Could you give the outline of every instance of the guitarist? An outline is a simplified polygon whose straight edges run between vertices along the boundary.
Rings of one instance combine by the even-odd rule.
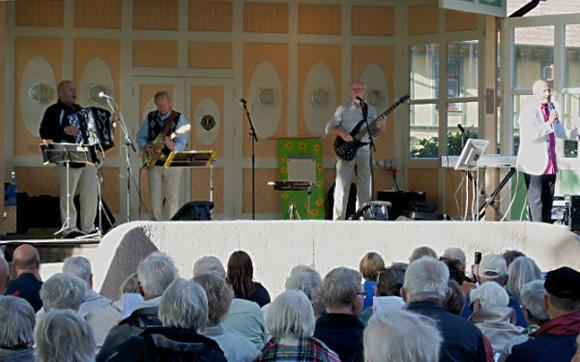
[[[171,152],[185,150],[187,143],[187,135],[181,134],[171,140],[171,134],[188,123],[184,115],[172,109],[171,100],[168,92],[163,90],[155,93],[154,100],[157,110],[148,113],[137,135],[137,143],[148,157],[155,151],[152,142],[162,134],[163,144],[162,152],[166,157]],[[182,185],[183,173],[181,169],[176,167],[165,168],[161,166],[153,166],[148,170],[150,201],[153,220],[169,220],[177,211],[180,205],[180,192]]]
[[[353,174],[356,170],[357,182],[357,209],[367,202],[371,200],[372,184],[370,137],[366,135],[361,141],[367,144],[357,149],[354,160],[348,161],[338,158],[336,165],[336,175],[334,197],[333,220],[345,220],[348,196]],[[369,123],[375,119],[376,115],[376,111],[374,107],[364,102],[366,94],[366,87],[364,83],[359,80],[355,80],[350,85],[350,95],[352,101],[348,104],[339,106],[335,112],[334,117],[327,123],[326,130],[327,134],[334,135],[340,137],[347,142],[353,142],[353,137],[349,134],[358,123],[366,117]],[[377,129],[373,137],[377,135],[380,128],[387,122],[383,116],[377,123]]]

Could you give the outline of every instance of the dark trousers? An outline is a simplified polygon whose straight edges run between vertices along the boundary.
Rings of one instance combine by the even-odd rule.
[[[544,175],[530,175],[524,173],[526,187],[528,191],[529,216],[530,221],[544,222],[551,223],[551,214],[556,177],[556,174]]]

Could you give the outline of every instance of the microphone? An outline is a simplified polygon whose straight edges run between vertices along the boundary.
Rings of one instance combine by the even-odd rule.
[[[365,101],[361,96],[357,95],[355,95],[355,99],[359,101],[361,103],[365,103]]]
[[[466,132],[464,127],[460,124],[457,124],[457,126],[459,129],[461,133],[461,134],[465,134],[465,132]]]
[[[98,95],[100,98],[113,99],[113,97],[106,94],[102,91],[98,93]]]
[[[240,101],[242,105],[246,105],[247,103],[247,102],[244,98],[240,98]]]
[[[553,102],[549,102],[548,105],[548,110],[550,116],[554,110],[555,113],[556,109],[555,111],[555,106]],[[559,121],[559,119],[557,118],[553,121],[556,123],[560,122]]]

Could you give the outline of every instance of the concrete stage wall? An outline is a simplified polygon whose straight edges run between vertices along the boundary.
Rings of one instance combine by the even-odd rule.
[[[162,250],[174,259],[182,277],[191,278],[193,262],[204,255],[216,255],[225,265],[230,254],[239,248],[247,251],[253,259],[255,280],[264,284],[273,296],[281,292],[290,269],[297,264],[311,265],[323,276],[334,267],[342,265],[358,269],[358,262],[367,251],[375,251],[382,255],[387,263],[406,260],[416,246],[429,245],[439,253],[449,246],[458,246],[464,249],[471,260],[474,250],[485,253],[500,253],[507,249],[518,249],[535,260],[544,272],[564,264],[580,270],[580,239],[564,227],[526,222],[479,222],[370,222],[294,221],[258,221],[238,220],[233,221],[185,222],[133,222],[121,225],[108,233],[95,251],[88,255],[93,264],[95,289],[110,297],[116,297],[121,283],[126,276],[135,271],[138,262],[154,250]]]

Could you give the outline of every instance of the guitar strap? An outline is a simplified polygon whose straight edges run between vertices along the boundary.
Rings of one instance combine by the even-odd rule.
[[[170,134],[170,132],[175,126],[175,118],[177,117],[178,113],[173,110],[172,110],[170,115],[168,119],[165,123],[162,132],[163,136],[166,137]]]

